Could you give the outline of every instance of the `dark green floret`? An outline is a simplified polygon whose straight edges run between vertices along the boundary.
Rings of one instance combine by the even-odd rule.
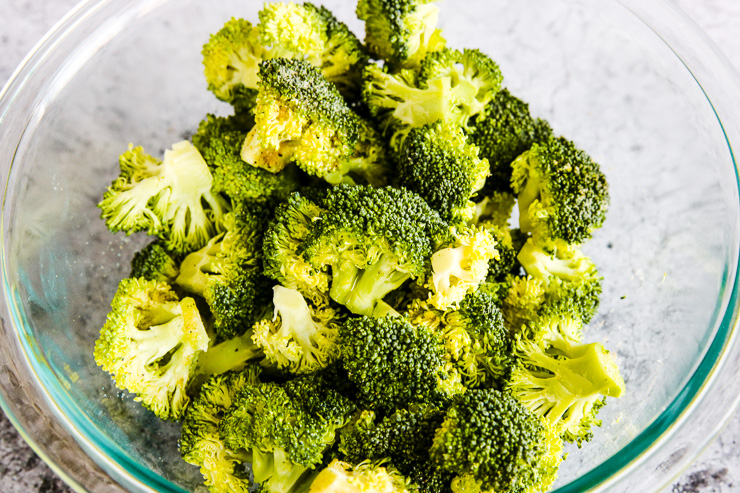
[[[130,278],[145,278],[146,280],[163,282],[171,284],[179,273],[179,256],[168,251],[160,242],[155,240],[134,254],[131,264],[131,269]]]

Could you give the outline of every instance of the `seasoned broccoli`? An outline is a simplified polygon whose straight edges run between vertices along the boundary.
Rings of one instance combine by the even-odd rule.
[[[136,399],[162,419],[180,419],[189,403],[188,384],[196,366],[199,353],[207,349],[210,341],[194,299],[186,297],[180,300],[168,284],[141,278],[128,278],[121,281],[111,304],[111,310],[95,344],[94,355],[96,363],[112,375],[117,387],[136,394]]]
[[[373,56],[380,58],[397,68],[416,68],[427,53],[442,49],[445,45],[445,41],[436,25],[438,20],[438,8],[430,2],[435,0],[358,0],[356,12],[359,19],[364,20],[366,33],[365,40],[368,49]]]
[[[107,190],[98,206],[101,210],[101,216],[111,232],[123,231],[127,234],[142,231],[159,236],[168,250],[180,254],[184,254],[202,247],[209,239],[221,229],[221,222],[228,209],[228,204],[223,197],[210,191],[213,179],[205,161],[196,148],[186,140],[173,145],[172,149],[165,151],[164,160],[160,161],[145,153],[141,147],[129,146],[129,150],[119,157],[121,173]]]
[[[496,192],[504,192],[511,193],[512,162],[535,143],[545,143],[553,133],[547,121],[539,119],[535,120],[531,117],[528,104],[515,97],[507,89],[503,89],[494,96],[474,122],[469,131],[469,140],[479,148],[479,155],[490,163],[490,175],[483,190],[486,195]]]
[[[487,161],[479,159],[477,148],[467,142],[464,132],[458,127],[440,121],[411,130],[399,150],[397,164],[398,184],[420,195],[445,221],[462,222],[472,219],[475,212],[475,206],[471,199],[483,185],[489,172]]]
[[[494,491],[498,493],[537,493],[549,489],[556,478],[559,465],[562,460],[562,441],[555,430],[532,414],[509,395],[492,389],[484,390],[471,390],[457,398],[446,413],[445,420],[436,432],[430,451],[431,456],[438,466],[458,476],[453,487],[456,492],[477,493],[484,491]]]
[[[363,461],[354,466],[346,462],[335,459],[318,474],[311,484],[308,493],[410,493],[415,490],[408,480],[392,467],[384,465],[380,462]]]
[[[187,256],[181,264],[181,271],[176,281],[178,285],[187,291],[205,297],[214,318],[214,327],[219,337],[225,339],[240,335],[265,314],[269,306],[268,280],[262,276],[262,257],[261,246],[264,229],[265,208],[253,204],[241,203],[231,212],[227,214],[224,220],[225,232],[212,238],[205,247]]]
[[[179,273],[179,256],[174,254],[163,247],[160,241],[156,240],[147,245],[142,249],[136,252],[131,262],[131,269],[130,278],[137,278],[142,277],[150,281],[156,281],[171,284]]]
[[[579,244],[590,238],[593,231],[602,225],[609,202],[608,185],[606,179],[599,166],[584,152],[576,148],[572,142],[565,139],[553,137],[543,144],[535,144],[513,162],[511,183],[514,193],[518,194],[519,222],[521,231],[548,239],[561,239],[568,243]]]
[[[325,367],[337,358],[339,350],[337,343],[339,332],[338,326],[341,320],[335,310],[328,306],[310,307],[299,291],[278,285],[273,288],[274,318],[264,319],[256,323],[253,328],[253,341],[264,350],[266,358],[279,369],[286,369],[293,373],[309,373]]]
[[[181,455],[186,462],[198,466],[210,491],[220,493],[247,493],[251,485],[248,470],[242,465],[251,462],[251,455],[245,450],[234,451],[226,447],[219,433],[219,425],[225,413],[231,406],[239,392],[247,385],[257,385],[259,381],[259,366],[251,365],[241,371],[215,375],[203,384],[198,395],[188,407],[182,422],[181,438],[179,443]]]
[[[357,386],[359,402],[370,409],[386,412],[402,405],[412,402],[430,403],[441,402],[455,394],[464,391],[459,375],[451,365],[444,360],[444,349],[434,332],[423,326],[414,326],[401,317],[385,317],[381,318],[359,317],[349,319],[340,329],[340,347],[343,365],[351,381]]]
[[[209,114],[200,124],[197,132],[192,138],[194,146],[200,151],[209,167],[213,176],[212,191],[225,193],[234,201],[250,200],[263,202],[271,199],[284,200],[301,185],[298,169],[291,165],[276,174],[250,165],[241,158],[241,149],[249,129],[244,127],[236,117],[218,117]]]

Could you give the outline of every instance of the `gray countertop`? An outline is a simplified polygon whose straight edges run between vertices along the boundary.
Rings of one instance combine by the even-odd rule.
[[[4,84],[25,55],[54,23],[76,4],[78,0],[2,0],[0,6],[0,85]],[[740,490],[740,412],[730,421],[725,429],[688,470],[683,473],[664,493],[722,493]],[[30,449],[4,416],[0,412],[0,492],[6,493],[61,492],[71,491]],[[700,25],[724,52],[736,69],[740,69],[740,2],[736,0],[673,0]]]

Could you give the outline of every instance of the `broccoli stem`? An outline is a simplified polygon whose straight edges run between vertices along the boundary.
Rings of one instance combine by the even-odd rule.
[[[274,493],[281,492],[292,492],[292,488],[302,477],[307,472],[307,468],[289,460],[285,451],[280,449],[276,449],[271,452],[266,453],[255,447],[252,451],[252,467],[255,481],[261,483],[269,480],[269,491]]]
[[[261,356],[262,352],[252,341],[252,331],[250,330],[244,334],[225,341],[215,345],[208,349],[205,353],[201,354],[198,360],[198,371],[205,376],[224,373],[233,370],[241,370],[248,360]]]
[[[411,276],[407,273],[397,271],[398,263],[386,255],[381,255],[377,261],[363,270],[358,268],[349,261],[344,261],[333,267],[332,272],[332,285],[330,291],[330,296],[339,303],[343,304],[355,314],[371,316],[378,301],[391,291],[397,288]]]
[[[532,203],[540,198],[542,181],[541,179],[530,176],[527,180],[525,187],[518,196],[519,222],[520,230],[524,233],[531,233],[533,230],[531,219],[529,215],[529,209]]]

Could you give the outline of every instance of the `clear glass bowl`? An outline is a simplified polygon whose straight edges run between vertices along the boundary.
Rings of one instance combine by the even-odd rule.
[[[529,102],[534,113],[549,120],[557,132],[569,137],[601,163],[611,185],[612,205],[606,224],[586,247],[605,277],[602,307],[585,336],[605,343],[616,355],[627,383],[627,393],[602,411],[603,426],[583,450],[571,449],[557,485],[559,493],[586,490],[653,491],[667,483],[701,451],[734,410],[739,389],[740,351],[736,338],[739,199],[733,148],[740,144],[740,94],[734,75],[703,34],[667,2],[638,0],[448,0],[442,3],[441,24],[452,46],[481,48],[500,63],[511,91]],[[38,453],[74,487],[91,491],[192,491],[202,487],[198,470],[181,461],[177,450],[178,425],[160,423],[128,396],[119,393],[94,363],[91,351],[119,279],[127,275],[131,254],[147,239],[108,234],[95,206],[117,171],[117,157],[131,141],[157,153],[192,132],[206,112],[228,112],[207,90],[202,76],[200,47],[231,15],[255,19],[261,3],[255,0],[135,0],[124,2],[97,0],[83,3],[60,23],[24,62],[3,92],[0,102],[0,164],[6,184],[2,215],[3,302],[0,335],[0,383],[3,409]],[[353,15],[354,1],[335,0],[324,3],[359,33],[363,29]]]

